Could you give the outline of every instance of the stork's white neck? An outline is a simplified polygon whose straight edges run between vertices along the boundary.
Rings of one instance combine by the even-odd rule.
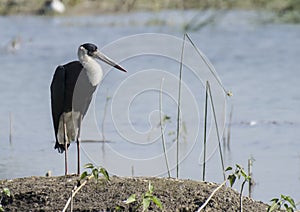
[[[99,63],[94,59],[93,58],[88,56],[83,56],[85,57],[79,57],[80,61],[84,68],[84,71],[86,71],[87,75],[89,79],[89,80],[93,86],[97,86],[101,81],[103,76],[103,72],[101,67]]]

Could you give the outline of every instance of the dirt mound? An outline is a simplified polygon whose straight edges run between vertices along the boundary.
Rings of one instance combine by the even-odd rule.
[[[100,179],[96,184],[96,180],[90,180],[75,196],[73,202],[73,211],[114,211],[118,209],[122,211],[132,211],[142,203],[142,195],[148,191],[149,181],[154,187],[154,195],[159,198],[163,206],[164,211],[196,211],[206,200],[218,185],[218,184],[188,180],[181,180],[162,178],[141,178],[111,177],[110,181]],[[78,184],[78,177],[74,176],[60,177],[35,177],[21,178],[10,180],[4,180],[0,181],[0,189],[7,188],[11,191],[11,198],[3,198],[2,204],[5,211],[60,211],[64,208],[73,188]],[[239,211],[239,194],[235,191],[228,187],[223,186],[213,197],[205,208],[205,211]],[[266,211],[267,205],[263,203],[244,197],[243,202],[243,207],[244,211]],[[129,204],[123,202],[132,194],[136,194],[136,202]],[[151,203],[148,209],[154,211],[161,211],[155,204]],[[142,211],[142,207],[138,207],[138,211]]]

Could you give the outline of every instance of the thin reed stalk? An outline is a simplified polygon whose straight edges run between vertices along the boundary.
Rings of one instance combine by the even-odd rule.
[[[207,66],[214,77],[223,90],[228,96],[232,96],[232,93],[230,91],[226,91],[225,87],[222,84],[220,80],[216,75],[215,70],[211,64],[210,64],[206,58],[200,51],[196,46],[192,40],[191,39],[190,37],[187,33],[185,34],[188,39],[196,51],[197,53],[201,58],[206,65]]]
[[[249,186],[248,191],[248,195],[251,199],[252,193],[252,187],[253,183],[252,176],[252,168],[253,162],[251,157],[249,160],[248,158],[248,176],[250,176]]]
[[[164,79],[163,77],[161,81],[160,91],[159,106],[160,120],[160,124],[161,134],[163,150],[165,159],[166,166],[168,174],[169,179],[171,177],[170,172],[169,166],[168,163],[168,159],[165,145],[165,141],[163,128],[163,124],[162,109],[162,93],[163,95],[162,91]]]
[[[202,180],[205,181],[205,177],[206,163],[206,150],[207,134],[207,113],[208,97],[208,80],[206,83],[206,87],[205,92],[206,90],[205,102],[204,119],[204,147],[203,164],[203,170],[202,174],[203,172]]]
[[[232,116],[233,110],[233,106],[231,106],[231,108],[229,116],[229,121],[227,131],[227,143],[226,141],[227,150],[230,151],[230,145],[231,131]]]
[[[210,100],[212,108],[213,114],[216,130],[217,137],[218,141],[219,150],[221,162],[223,172],[223,176],[224,180],[226,179],[225,172],[223,156],[222,151],[220,138],[218,125],[216,117],[215,107],[213,101],[211,90],[209,82],[207,82],[207,85],[210,97]]]
[[[183,60],[184,49],[185,43],[185,41],[186,33],[183,38],[183,40],[181,52],[180,66],[179,75],[179,84],[178,97],[177,118],[177,122],[176,139],[176,174],[176,178],[179,178],[179,146],[180,128],[180,111],[181,93],[182,76]]]
[[[12,114],[13,113],[9,112],[9,125],[10,123],[9,127],[10,125],[9,130],[9,142],[11,146],[12,142],[12,135],[13,133],[12,124],[13,126],[12,122],[13,122],[12,118]]]
[[[104,126],[106,116],[108,103],[110,99],[107,94],[108,94],[108,90],[106,93],[106,100],[105,102],[103,115],[101,127],[102,135],[103,144],[105,141]]]
[[[242,198],[243,197],[242,194],[244,186],[247,181],[248,180],[244,180],[241,186],[240,197],[239,195],[240,203],[240,212],[243,212]]]

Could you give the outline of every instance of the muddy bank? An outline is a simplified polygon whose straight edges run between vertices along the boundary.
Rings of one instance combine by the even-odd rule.
[[[74,211],[114,211],[117,207],[122,211],[131,211],[142,202],[142,195],[148,191],[149,180],[154,187],[154,195],[159,198],[162,203],[164,211],[196,211],[206,200],[213,191],[218,185],[213,183],[192,181],[193,180],[180,180],[161,178],[136,178],[112,177],[109,182],[101,178],[97,184],[94,180],[90,180],[75,196],[73,204]],[[11,191],[11,198],[4,198],[2,201],[5,211],[61,211],[64,207],[71,194],[72,189],[78,184],[78,177],[74,176],[62,177],[31,177],[0,181],[0,189],[7,188]],[[228,187],[224,186],[217,191],[206,207],[204,211],[239,211],[239,194],[235,191]],[[243,199],[243,207],[244,211],[266,211],[267,205],[261,202],[245,197]],[[136,194],[137,202],[129,204],[123,202],[132,194]],[[151,203],[149,209],[152,211],[161,211],[155,204]],[[138,211],[142,210],[141,206]]]
[[[126,12],[146,10],[149,11],[156,11],[170,9],[182,10],[191,9],[197,9],[201,10],[212,9],[232,9],[255,10],[260,10],[275,11],[280,16],[294,17],[291,21],[300,20],[300,5],[298,0],[283,1],[271,0],[248,0],[244,1],[236,0],[212,0],[208,1],[190,0],[156,0],[152,1],[142,0],[104,0],[100,1],[92,0],[62,0],[66,7],[66,12],[62,15],[99,15],[107,13]],[[47,0],[0,0],[0,15],[28,15],[41,14],[41,10]]]

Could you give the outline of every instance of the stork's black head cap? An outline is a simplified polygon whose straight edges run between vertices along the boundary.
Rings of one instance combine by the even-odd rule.
[[[92,55],[90,54],[94,52],[98,49],[96,45],[90,43],[86,43],[82,45],[88,52],[89,55]]]

